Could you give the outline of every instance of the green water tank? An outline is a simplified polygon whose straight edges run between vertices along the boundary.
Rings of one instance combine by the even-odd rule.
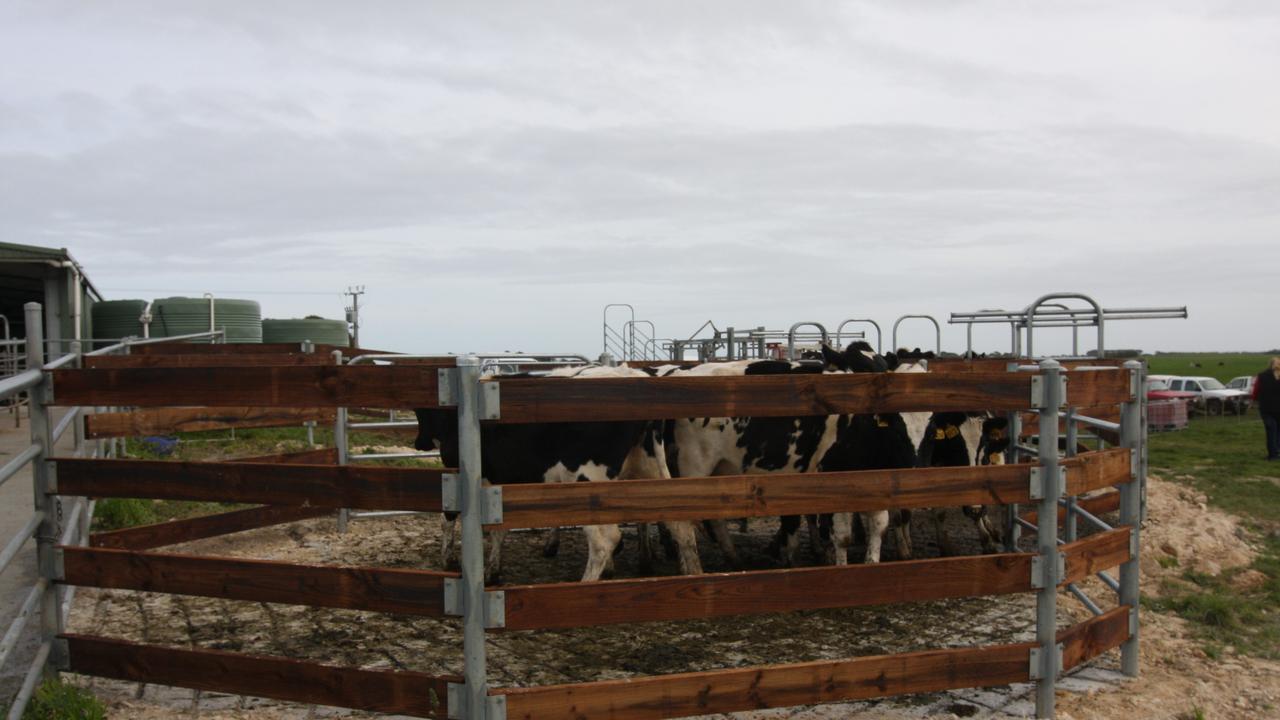
[[[348,326],[344,320],[327,319],[314,316],[298,319],[263,319],[262,324],[262,342],[267,343],[300,343],[308,339],[317,344],[324,344],[345,347],[349,346]]]
[[[144,333],[141,317],[146,307],[146,301],[138,299],[102,301],[93,304],[91,312],[94,339],[109,339],[116,340],[128,336],[142,337]]]
[[[171,297],[155,300],[152,307],[151,337],[170,337],[210,331],[210,298]],[[218,298],[213,300],[213,325],[215,329],[225,329],[227,343],[262,343],[262,324],[260,304],[251,300]]]

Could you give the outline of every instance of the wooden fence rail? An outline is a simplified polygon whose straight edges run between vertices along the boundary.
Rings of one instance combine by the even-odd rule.
[[[506,378],[485,381],[499,384],[502,423],[556,422],[580,420],[611,421],[688,417],[817,415],[909,411],[1023,410],[1031,405],[1032,373],[998,373],[844,374],[724,377],[611,378]],[[173,406],[344,407],[424,408],[438,406],[438,364],[396,365],[237,367],[152,367],[61,369],[54,371],[57,404],[153,407]],[[1111,404],[1130,400],[1128,374],[1119,372],[1082,372],[1069,378],[1072,403],[1083,407]]]
[[[938,650],[787,665],[776,665],[564,685],[491,690],[491,694],[506,696],[507,716],[524,720],[560,720],[566,717],[618,720],[649,720],[864,699],[904,694],[996,685],[1028,681],[1031,642],[987,647]],[[1069,668],[1121,644],[1128,637],[1128,606],[1123,606],[1058,633],[1058,640],[1064,644],[1064,666]]]
[[[62,547],[64,567],[63,584],[262,602],[360,610],[437,617],[443,617],[444,579],[460,577],[455,573],[423,570],[309,565],[284,562],[99,548]]]
[[[171,407],[124,412],[89,414],[85,417],[86,437],[91,439],[119,437],[130,437],[239,428],[257,428],[298,426],[308,421],[333,423],[336,411],[332,408],[231,407],[215,408],[175,408]]]
[[[202,649],[179,649],[83,635],[68,634],[60,636],[68,642],[70,671],[93,676],[269,698],[302,703],[326,705],[370,711],[442,719],[447,717],[447,684],[463,682],[460,676],[433,676],[418,672],[370,670],[333,666],[279,657],[271,657]]]
[[[816,512],[858,512],[889,509],[1029,502],[1031,464],[993,466],[951,467],[789,474],[769,474],[554,484],[503,485],[503,518],[495,527],[506,529],[671,520],[679,521],[802,514]],[[1116,449],[1083,454],[1063,461],[1068,491],[1077,494],[1131,480],[1130,451]]]
[[[565,583],[505,586],[505,630],[578,627],[607,624],[690,619],[932,600],[1026,592],[1031,591],[1031,553],[1015,553],[886,563],[615,580],[590,583]]]
[[[438,406],[438,367],[431,365],[349,366],[319,365],[315,366],[173,368],[61,369],[53,371],[56,405],[159,407],[186,406],[223,407],[340,407],[361,406],[406,409]]]
[[[192,500],[303,506],[321,508],[357,508],[375,510],[441,511],[441,475],[446,469],[433,468],[376,467],[365,465],[334,466],[225,462],[187,462],[58,458],[56,462],[58,492],[65,495]]]

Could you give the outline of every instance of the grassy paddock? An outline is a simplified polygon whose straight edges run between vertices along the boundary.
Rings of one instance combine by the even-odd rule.
[[[1151,435],[1150,458],[1152,473],[1203,491],[1213,505],[1244,518],[1249,529],[1261,540],[1261,553],[1252,567],[1227,571],[1216,577],[1188,571],[1165,585],[1162,598],[1146,602],[1148,606],[1161,611],[1172,612],[1194,622],[1210,658],[1220,656],[1228,646],[1246,654],[1275,659],[1280,657],[1280,463],[1266,461],[1264,431],[1255,411],[1242,418],[1195,418],[1186,430]],[[1233,586],[1232,579],[1246,570],[1257,570],[1267,578],[1262,584],[1246,591]]]
[[[1224,383],[1235,377],[1246,375],[1255,375],[1267,367],[1271,356],[1264,354],[1240,353],[1171,353],[1146,356],[1150,374],[1209,376],[1216,378]],[[1192,363],[1198,363],[1201,367],[1194,367]]]
[[[170,455],[162,456],[139,438],[130,438],[127,444],[127,457],[138,459],[164,459],[178,461],[218,461],[236,458],[302,451],[308,449],[305,427],[286,427],[194,432],[172,435],[179,441]],[[105,531],[230,511],[248,506],[227,503],[121,498],[109,498],[98,501],[92,526],[95,531]],[[412,436],[371,432],[351,432],[348,445],[354,455],[372,451],[373,446],[413,446]],[[313,433],[315,444],[324,447],[332,447],[332,427],[318,426]],[[432,466],[434,461],[401,459],[378,462],[382,465],[409,467]]]

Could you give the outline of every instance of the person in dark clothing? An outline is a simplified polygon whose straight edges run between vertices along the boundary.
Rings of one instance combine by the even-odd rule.
[[[1253,385],[1252,396],[1257,405],[1266,433],[1268,460],[1275,461],[1280,459],[1280,357],[1273,357],[1269,368],[1258,374]]]

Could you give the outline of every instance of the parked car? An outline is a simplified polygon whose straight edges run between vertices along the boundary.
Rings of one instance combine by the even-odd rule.
[[[1240,390],[1251,396],[1256,376],[1252,375],[1234,377],[1226,384],[1227,388]]]
[[[1208,414],[1243,413],[1250,403],[1249,394],[1243,391],[1226,387],[1220,380],[1206,376],[1166,376],[1170,390],[1191,393],[1195,395],[1194,405]]]
[[[1175,376],[1157,375],[1149,375],[1146,381],[1146,393],[1148,401],[1161,400],[1176,400],[1195,401],[1199,396],[1195,393],[1180,391],[1175,391],[1170,388],[1170,381]]]

